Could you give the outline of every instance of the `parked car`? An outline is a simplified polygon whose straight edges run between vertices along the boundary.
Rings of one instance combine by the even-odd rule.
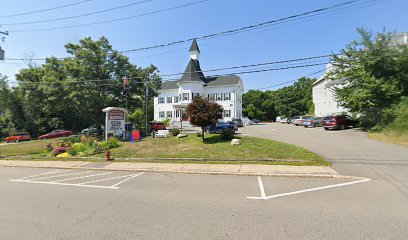
[[[235,122],[231,121],[228,121],[224,123],[231,125],[234,130],[237,131],[238,131],[238,126]]]
[[[232,122],[234,122],[237,127],[244,127],[243,121],[240,119],[233,119]]]
[[[29,141],[31,140],[31,137],[29,133],[27,132],[22,132],[22,133],[14,135],[15,136],[10,136],[5,138],[6,143],[12,142]]]
[[[70,131],[64,130],[55,130],[51,132],[43,135],[39,137],[40,140],[47,139],[57,138],[62,137],[67,137],[72,135],[74,134]]]
[[[97,129],[95,125],[93,125],[87,128],[82,130],[81,133],[83,135],[90,135],[95,134],[97,133]]]
[[[166,130],[166,127],[164,123],[162,122],[149,122],[149,124],[151,131],[156,132],[159,130]]]
[[[253,124],[252,120],[248,119],[250,118],[244,117],[243,116],[242,121],[244,125],[244,126],[248,126]]]
[[[258,119],[254,118],[253,120],[252,118],[252,122],[256,124],[260,123],[261,121]]]
[[[310,117],[306,119],[305,119],[301,125],[303,125],[305,128],[310,127],[321,127],[322,125],[322,117]]]
[[[213,126],[208,126],[206,130],[206,133],[210,134],[215,133],[220,134],[225,129],[230,129],[234,131],[234,132],[236,131],[236,127],[235,124],[233,124],[225,122],[220,122]]]
[[[302,124],[304,120],[312,116],[295,116],[293,119],[292,123],[296,126],[298,126]]]
[[[356,127],[358,123],[358,122],[347,115],[335,115],[331,116],[327,116],[323,118],[323,126],[325,130],[334,129],[340,129],[342,130],[346,128],[352,127]]]
[[[294,118],[289,117],[288,118],[284,118],[280,120],[280,123],[285,124],[291,124],[292,123],[292,119]]]

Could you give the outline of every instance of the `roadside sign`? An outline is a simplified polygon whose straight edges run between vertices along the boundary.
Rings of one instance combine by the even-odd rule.
[[[108,134],[112,133],[114,135],[122,135],[124,138],[125,128],[125,115],[127,112],[127,110],[122,108],[113,107],[109,107],[102,110],[102,111],[106,113],[106,123],[105,138],[107,141],[108,135]]]

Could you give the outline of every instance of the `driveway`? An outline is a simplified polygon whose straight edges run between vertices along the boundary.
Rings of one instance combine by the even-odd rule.
[[[332,167],[340,174],[366,177],[387,182],[391,185],[393,189],[408,198],[408,147],[385,143],[370,139],[362,132],[357,129],[349,129],[341,131],[326,131],[322,128],[305,128],[301,126],[297,126],[278,123],[263,123],[265,124],[253,125],[238,129],[244,135],[265,138],[290,143],[306,148],[323,156],[333,163]]]

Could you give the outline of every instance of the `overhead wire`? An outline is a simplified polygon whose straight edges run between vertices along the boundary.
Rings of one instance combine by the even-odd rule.
[[[143,1],[139,1],[128,4],[123,5],[93,12],[77,15],[65,17],[55,18],[51,19],[47,19],[32,21],[24,22],[6,23],[0,24],[0,25],[5,26],[9,26],[24,25],[40,23],[49,22],[53,22],[71,19],[79,18],[108,12],[113,11],[120,9],[126,8],[144,3],[153,1],[155,0],[141,0]]]
[[[28,15],[38,13],[46,12],[55,10],[65,8],[74,6],[89,2],[94,0],[84,0],[82,1],[76,2],[69,4],[59,6],[50,8],[43,9],[31,11],[20,13],[13,14],[0,16],[0,18],[8,18],[12,17]]]

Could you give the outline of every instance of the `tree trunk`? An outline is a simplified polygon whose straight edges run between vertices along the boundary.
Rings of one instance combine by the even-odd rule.
[[[205,134],[204,136],[205,132],[205,128],[204,127],[200,128],[202,129],[202,140],[204,143],[205,138]]]

